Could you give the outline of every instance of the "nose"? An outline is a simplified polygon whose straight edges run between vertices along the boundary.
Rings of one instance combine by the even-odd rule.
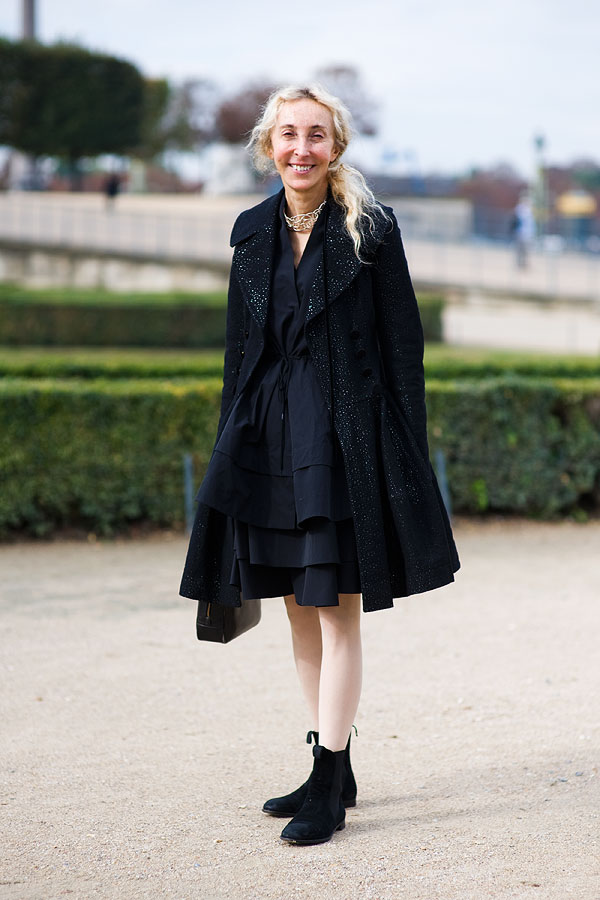
[[[309,151],[309,143],[307,138],[298,137],[295,144],[295,155],[301,157],[308,155]]]

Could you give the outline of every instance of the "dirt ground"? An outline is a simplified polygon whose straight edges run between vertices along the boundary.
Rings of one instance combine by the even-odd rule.
[[[259,809],[266,798],[295,788],[309,773],[313,756],[303,737],[309,727],[293,664],[287,619],[281,598],[264,600],[261,625],[227,646],[198,643],[194,630],[195,602],[177,596],[187,539],[168,534],[135,541],[27,543],[0,546],[3,644],[1,719],[2,785],[0,898],[190,898],[244,900],[447,900],[600,898],[600,824],[599,727],[600,523],[532,523],[519,520],[485,522],[456,520],[455,533],[462,564],[453,585],[398,601],[394,609],[363,614],[364,683],[351,751],[358,784],[357,807],[347,811],[347,826],[325,845],[298,847],[278,840],[285,820],[268,817]]]

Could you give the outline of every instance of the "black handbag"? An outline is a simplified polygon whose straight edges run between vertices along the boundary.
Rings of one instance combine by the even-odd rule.
[[[197,640],[227,643],[257,625],[261,618],[261,599],[256,599],[244,600],[240,607],[225,606],[216,602],[198,601],[198,607],[196,621]]]

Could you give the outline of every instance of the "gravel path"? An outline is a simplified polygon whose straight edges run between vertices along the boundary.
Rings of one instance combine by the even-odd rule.
[[[189,898],[242,900],[452,900],[524,898],[599,900],[600,894],[599,685],[600,524],[456,520],[455,533],[463,565],[454,585],[397,602],[395,609],[363,615],[364,685],[352,755],[359,788],[357,808],[347,811],[347,827],[325,845],[298,848],[278,840],[285,821],[264,816],[259,807],[266,798],[297,786],[311,769],[311,748],[303,741],[308,724],[294,669],[283,601],[265,600],[260,626],[227,646],[197,643],[194,631],[195,603],[176,595],[187,541],[168,533],[139,541],[27,543],[0,546],[3,625],[1,734],[2,766],[0,898]]]

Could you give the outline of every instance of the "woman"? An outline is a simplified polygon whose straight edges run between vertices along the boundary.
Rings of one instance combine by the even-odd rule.
[[[229,287],[223,390],[216,443],[197,498],[198,506],[180,589],[182,596],[240,606],[244,598],[283,596],[290,623],[295,664],[311,716],[307,742],[314,738],[312,773],[297,790],[264,803],[265,813],[292,818],[280,834],[283,840],[304,845],[324,842],[345,825],[345,807],[355,805],[356,785],[350,762],[350,735],[361,692],[362,659],[360,626],[361,608],[365,612],[393,606],[393,599],[453,582],[459,563],[450,526],[428,455],[423,366],[423,333],[394,211],[378,203],[358,171],[340,161],[350,141],[350,114],[343,104],[318,84],[277,90],[269,98],[248,142],[258,170],[276,169],[284,185],[279,193],[238,216],[230,238],[234,250]]]

